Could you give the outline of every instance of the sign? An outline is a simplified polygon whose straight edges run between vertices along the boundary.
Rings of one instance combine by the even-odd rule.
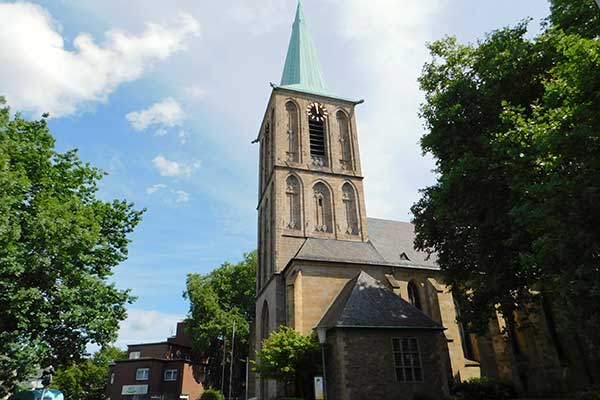
[[[315,400],[324,400],[323,378],[323,377],[319,376],[315,376],[317,377],[314,377],[314,382]]]
[[[122,388],[122,395],[130,395],[147,394],[148,392],[148,385],[146,384],[144,385],[123,385]]]

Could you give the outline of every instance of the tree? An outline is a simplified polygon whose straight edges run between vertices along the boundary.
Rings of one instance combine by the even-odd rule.
[[[255,371],[264,379],[275,379],[284,382],[287,388],[293,387],[295,393],[287,393],[293,395],[305,396],[306,381],[319,372],[320,362],[319,344],[314,336],[305,336],[286,326],[280,326],[277,330],[271,333],[267,339],[263,340],[261,350],[257,352],[257,361],[255,365]]]
[[[417,235],[415,243],[419,249],[436,252],[440,266],[453,287],[460,292],[462,318],[480,332],[485,331],[490,316],[498,309],[511,325],[514,311],[524,304],[538,302],[539,293],[556,304],[564,327],[574,332],[589,331],[587,337],[600,346],[600,279],[598,257],[600,246],[600,124],[600,14],[593,0],[552,0],[550,15],[541,34],[531,40],[526,37],[527,22],[493,32],[475,45],[461,45],[452,37],[429,44],[433,59],[424,68],[420,83],[427,96],[421,110],[428,131],[421,140],[422,149],[436,158],[437,184],[422,190],[422,197],[412,208]]]
[[[106,282],[114,267],[127,257],[128,235],[141,220],[142,211],[133,210],[133,205],[124,201],[105,202],[96,198],[97,184],[104,173],[79,160],[76,149],[59,154],[54,148],[55,141],[48,128],[45,118],[38,121],[27,121],[18,114],[12,119],[8,107],[1,107],[0,112],[0,311],[0,398],[14,391],[17,382],[28,378],[35,368],[49,366],[60,367],[81,359],[89,342],[104,345],[115,340],[119,322],[126,317],[124,304],[133,300],[128,291],[119,290]]]
[[[62,392],[66,398],[76,400],[96,400],[105,398],[105,389],[108,377],[109,364],[117,360],[127,358],[127,352],[112,346],[106,346],[94,354],[91,358],[87,358],[81,361],[60,369],[56,372],[52,386]]]
[[[189,274],[187,278],[187,289],[183,296],[190,300],[190,307],[186,323],[186,331],[191,337],[195,356],[206,363],[203,382],[205,386],[220,387],[222,378],[223,346],[227,346],[227,354],[230,350],[234,323],[235,327],[234,361],[248,356],[250,327],[255,315],[256,277],[257,260],[256,251],[244,255],[244,259],[237,264],[225,263],[208,274]],[[236,367],[234,374],[240,375]]]

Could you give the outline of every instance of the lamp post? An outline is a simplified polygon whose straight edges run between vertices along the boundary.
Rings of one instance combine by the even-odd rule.
[[[321,348],[322,363],[323,373],[323,391],[324,399],[327,400],[327,391],[326,374],[325,353],[324,348],[325,348],[327,328],[325,327],[317,327],[317,332],[318,338]]]

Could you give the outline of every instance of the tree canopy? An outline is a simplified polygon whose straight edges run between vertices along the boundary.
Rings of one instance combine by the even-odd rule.
[[[105,398],[105,392],[108,376],[109,365],[116,360],[127,359],[127,352],[118,348],[111,346],[106,346],[96,352],[93,356],[57,370],[51,387],[58,389],[64,394],[66,399],[81,400],[96,400]]]
[[[248,356],[248,348],[251,322],[254,321],[255,310],[257,256],[256,251],[244,254],[244,258],[240,263],[233,264],[226,262],[206,275],[198,274],[189,274],[187,280],[187,289],[183,296],[190,300],[190,307],[186,323],[186,329],[192,340],[194,352],[197,358],[207,363],[204,382],[205,386],[220,387],[222,374],[223,348],[226,341],[227,354],[230,350],[233,333],[233,327],[235,323],[235,360]],[[234,374],[240,373],[235,369]]]
[[[142,211],[134,210],[133,205],[125,201],[104,202],[97,198],[97,183],[103,176],[103,172],[79,160],[76,149],[61,154],[54,149],[55,141],[48,128],[45,118],[38,121],[29,121],[18,115],[12,117],[8,108],[0,101],[0,311],[0,397],[12,392],[19,381],[28,378],[35,368],[52,365],[56,368],[76,361],[82,357],[88,344],[105,345],[115,340],[119,322],[126,317],[125,304],[133,300],[128,291],[119,290],[107,281],[114,267],[127,257],[128,235],[141,220]]]
[[[289,387],[292,383],[295,393],[287,394],[305,396],[306,381],[319,372],[320,360],[319,344],[315,337],[302,335],[292,328],[282,325],[261,343],[261,350],[257,352],[257,359],[254,370],[264,379],[275,379],[283,382]]]
[[[455,38],[446,38],[428,45],[433,59],[425,66],[419,82],[427,97],[421,111],[427,131],[421,141],[423,151],[434,155],[438,182],[422,191],[422,198],[412,208],[417,235],[416,247],[437,253],[439,263],[453,287],[461,292],[462,317],[480,331],[485,330],[489,318],[497,307],[508,318],[522,304],[532,301],[540,293],[556,304],[563,326],[591,330],[598,346],[600,322],[600,78],[600,12],[593,0],[551,0],[551,14],[545,22],[542,33],[533,38],[527,36],[528,21],[492,32],[475,44],[459,44]]]

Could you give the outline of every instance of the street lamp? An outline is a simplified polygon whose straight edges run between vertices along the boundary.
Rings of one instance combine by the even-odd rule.
[[[327,393],[326,374],[325,353],[324,349],[326,341],[327,327],[317,327],[317,333],[319,342],[321,346],[322,365],[323,371],[323,391],[324,399],[327,400]]]

